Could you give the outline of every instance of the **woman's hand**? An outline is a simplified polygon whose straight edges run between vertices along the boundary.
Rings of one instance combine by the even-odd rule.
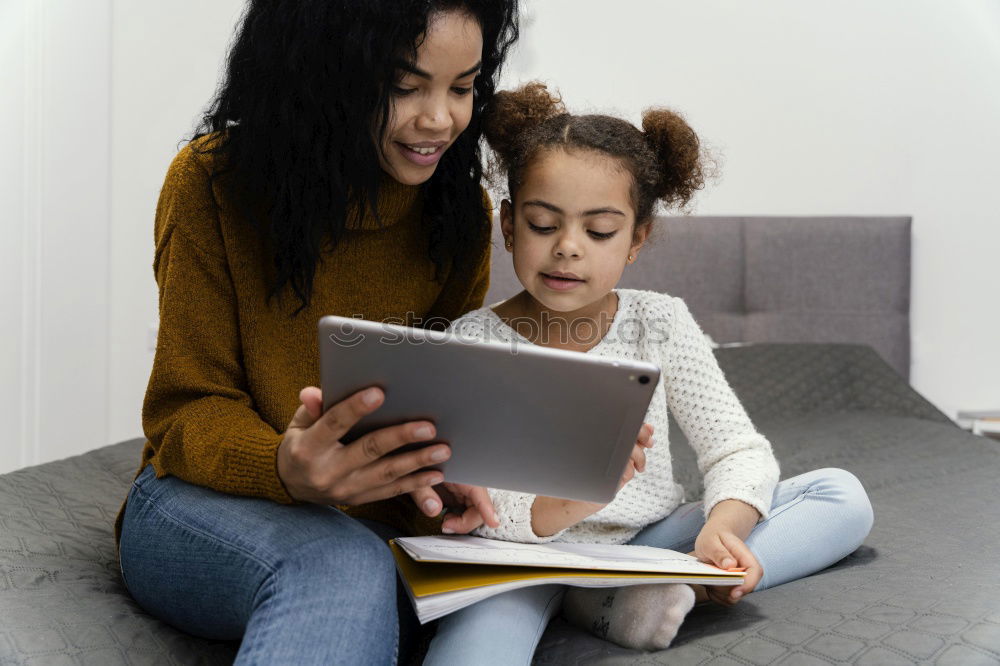
[[[753,590],[763,576],[763,569],[744,541],[760,517],[756,509],[738,500],[725,500],[714,506],[708,520],[696,539],[694,554],[698,559],[723,569],[738,568],[745,568],[746,576],[740,585],[731,587],[721,586],[704,586],[709,599],[724,605],[731,606]]]
[[[450,457],[450,448],[444,444],[431,445],[419,450],[391,456],[386,455],[407,444],[432,440],[436,432],[432,422],[419,421],[383,428],[367,434],[348,445],[343,445],[339,439],[365,415],[374,411],[382,404],[384,393],[377,387],[359,391],[322,413],[322,396],[318,387],[306,387],[300,393],[301,404],[288,426],[277,453],[278,475],[293,499],[320,504],[357,505],[422,490],[443,482],[441,471],[423,468],[441,463]]]

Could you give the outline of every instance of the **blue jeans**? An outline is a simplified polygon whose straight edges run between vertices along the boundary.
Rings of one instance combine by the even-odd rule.
[[[774,492],[769,517],[755,526],[745,543],[762,566],[764,573],[755,592],[809,575],[838,561],[855,550],[869,533],[873,522],[873,512],[866,493],[856,477],[841,469],[828,468],[813,471],[779,482]],[[529,664],[547,623],[560,608],[565,587],[550,585],[517,590],[492,597],[442,618],[425,660],[424,665],[477,664]],[[682,505],[664,519],[643,528],[630,543],[686,552],[693,552],[695,539],[705,523],[701,501]]]
[[[394,664],[402,619],[404,632],[417,628],[408,599],[398,590],[394,562],[384,540],[398,535],[385,525],[357,521],[334,508],[313,505],[289,506],[262,499],[233,496],[190,484],[173,477],[156,478],[152,466],[147,466],[134,482],[128,497],[120,548],[121,573],[132,596],[149,613],[186,632],[211,639],[241,640],[236,664]]]

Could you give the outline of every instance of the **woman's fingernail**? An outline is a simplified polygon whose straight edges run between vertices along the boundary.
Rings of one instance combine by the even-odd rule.
[[[737,590],[733,592],[733,597],[734,599],[738,599],[742,597],[743,593],[741,591]]]
[[[429,499],[424,502],[423,507],[426,514],[431,515],[437,515],[440,511],[440,507],[437,501],[432,499]]]
[[[363,396],[363,402],[367,405],[372,405],[376,403],[379,399],[380,395],[378,394],[380,393],[378,389],[369,389]]]
[[[727,558],[723,560],[722,564],[722,568],[729,568],[733,567],[737,564],[736,563],[733,559],[729,558]]]
[[[436,462],[440,462],[448,459],[449,455],[449,449],[445,448],[440,448],[434,450],[431,454],[432,461]]]
[[[454,534],[454,530],[452,528],[444,527],[442,529],[442,533],[447,534]]]
[[[433,435],[433,430],[429,425],[424,425],[417,428],[414,432],[415,436],[420,439],[430,439]]]
[[[499,519],[498,514],[494,511],[492,514],[492,518],[493,522],[499,523]]]

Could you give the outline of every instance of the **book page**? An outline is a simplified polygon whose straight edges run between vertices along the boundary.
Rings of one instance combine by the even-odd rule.
[[[563,543],[525,544],[492,540],[471,536],[437,536],[400,538],[395,540],[416,562],[486,564],[520,566],[695,574],[742,577],[739,572],[729,572],[701,562],[692,556],[674,551],[644,546]]]

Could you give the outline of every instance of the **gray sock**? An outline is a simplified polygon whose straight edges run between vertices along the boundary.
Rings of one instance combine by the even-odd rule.
[[[669,646],[688,612],[692,609],[695,599],[694,591],[690,586],[683,584],[653,584],[610,588],[589,588],[571,587],[567,590],[563,603],[563,614],[568,621],[600,637],[625,647],[647,650],[663,649]]]

